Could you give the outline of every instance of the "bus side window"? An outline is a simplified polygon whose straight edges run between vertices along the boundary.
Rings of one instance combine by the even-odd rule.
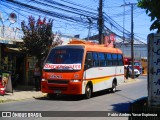
[[[117,54],[112,54],[113,61],[113,65],[116,65],[114,66],[118,65],[117,56]]]
[[[93,52],[92,56],[93,54],[93,66],[95,67],[99,66],[99,62],[98,55],[96,52]]]
[[[108,53],[106,55],[106,60],[107,66],[111,66],[112,64],[112,55]]]
[[[120,66],[123,65],[123,58],[121,54],[118,54],[118,62]]]
[[[92,53],[91,52],[87,52],[86,54],[85,65],[86,68],[89,68],[93,66],[92,57]]]
[[[101,66],[103,67],[106,66],[105,59],[105,54],[103,53],[98,53],[100,65]]]

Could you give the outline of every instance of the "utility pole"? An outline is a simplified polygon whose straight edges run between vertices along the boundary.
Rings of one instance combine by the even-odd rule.
[[[133,4],[131,4],[131,53],[132,67],[132,79],[134,79],[134,39],[133,26]]]
[[[91,18],[87,17],[88,21],[89,21],[89,25],[88,36],[88,40],[89,42],[90,32],[92,22]]]
[[[103,21],[103,13],[102,8],[103,4],[103,0],[99,0],[99,9],[98,7],[99,15],[98,21],[99,29],[98,27],[99,31],[99,44],[103,44],[104,43],[103,38],[103,30],[104,26]]]
[[[125,3],[126,5],[125,0],[122,1],[124,1],[124,5],[123,8],[124,6],[123,17],[123,44],[125,40],[124,32],[125,26]]]
[[[131,55],[132,69],[132,79],[134,79],[134,37],[133,28],[134,30],[133,25],[134,27],[133,22],[133,6],[137,3],[128,3],[130,4],[125,4],[121,6],[126,6],[130,5],[131,7]]]

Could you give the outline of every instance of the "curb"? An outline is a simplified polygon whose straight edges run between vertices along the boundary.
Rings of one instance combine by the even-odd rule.
[[[8,102],[20,101],[28,99],[33,99],[33,98],[35,99],[47,96],[47,94],[45,93],[40,92],[42,91],[36,91],[32,89],[33,90],[28,90],[24,89],[26,90],[22,89],[24,90],[16,90],[12,93],[8,93],[3,96],[0,96],[0,104]],[[140,80],[137,78],[134,79],[130,78],[129,79],[125,79],[124,82],[125,84],[128,83],[138,82]],[[147,76],[146,74],[142,74],[142,76]]]

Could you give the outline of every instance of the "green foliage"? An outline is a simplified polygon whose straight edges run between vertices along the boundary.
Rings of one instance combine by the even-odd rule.
[[[53,20],[49,19],[47,23],[46,18],[45,18],[42,20],[41,20],[40,16],[36,22],[35,19],[33,16],[29,16],[28,20],[28,24],[26,24],[24,20],[21,24],[22,30],[24,34],[23,41],[24,41],[22,45],[21,44],[21,49],[25,51],[29,54],[36,57],[39,60],[43,59],[47,54],[52,44],[53,37],[52,32],[52,26]]]
[[[138,0],[138,7],[139,7],[146,10],[146,15],[147,13],[150,18],[151,16],[151,21],[153,21],[152,25],[150,26],[150,30],[153,30],[157,29],[157,33],[159,33],[160,31],[160,9],[159,11],[160,4],[160,0]]]

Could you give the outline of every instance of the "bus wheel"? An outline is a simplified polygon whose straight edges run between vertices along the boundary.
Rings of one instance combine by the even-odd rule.
[[[114,93],[116,92],[116,82],[114,80],[112,84],[111,92]]]
[[[85,98],[87,99],[91,98],[92,92],[91,87],[88,85],[87,84],[85,91]]]
[[[52,99],[56,97],[57,95],[58,94],[48,93],[47,96],[47,98]]]

